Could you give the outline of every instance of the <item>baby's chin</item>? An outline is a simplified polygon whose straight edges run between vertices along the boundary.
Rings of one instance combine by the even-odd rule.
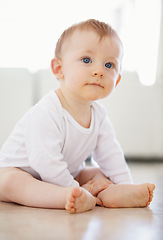
[[[100,100],[105,98],[110,94],[106,95],[93,95],[88,97],[88,100],[91,101],[95,101]]]

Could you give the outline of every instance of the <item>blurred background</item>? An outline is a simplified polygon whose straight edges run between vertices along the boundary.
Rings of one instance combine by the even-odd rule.
[[[122,71],[122,79],[114,92],[107,99],[100,101],[106,106],[108,113],[116,132],[117,137],[124,150],[126,158],[132,160],[159,161],[163,161],[163,0],[99,0],[101,1],[85,0],[80,1],[72,0],[62,0],[58,1],[50,0],[0,0],[0,148],[17,122],[29,107],[36,103],[40,98],[50,90],[58,87],[58,83],[50,69],[50,62],[54,55],[55,45],[57,40],[63,31],[68,27],[73,24],[87,19],[94,18],[111,24],[118,33],[122,40],[124,47],[124,55]]]

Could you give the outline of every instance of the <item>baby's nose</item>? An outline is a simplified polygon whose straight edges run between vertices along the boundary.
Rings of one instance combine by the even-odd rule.
[[[95,70],[97,71],[93,71],[92,74],[93,77],[102,77],[100,78],[104,77],[103,71],[99,70]]]

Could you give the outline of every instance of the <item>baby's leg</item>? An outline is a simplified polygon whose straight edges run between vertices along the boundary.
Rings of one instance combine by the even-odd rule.
[[[104,206],[109,208],[128,207],[145,207],[149,205],[152,200],[153,196],[153,192],[155,188],[155,186],[156,185],[147,183],[145,184],[135,185],[131,184],[117,185],[112,184],[106,189],[99,193],[97,197],[101,200]]]
[[[73,196],[75,205],[74,204],[75,212],[80,212],[89,210],[93,208],[95,204],[94,205],[95,200],[92,195],[88,194],[86,190],[81,192],[81,194],[76,195],[74,192],[78,191],[78,188],[70,187],[62,187],[52,184],[41,181],[36,179],[28,173],[19,169],[15,168],[5,168],[0,170],[0,201],[10,202],[14,202],[22,205],[34,207],[47,208],[57,208],[64,209],[66,205],[66,207],[69,212],[69,203],[71,198]],[[82,209],[82,205],[77,203],[80,202],[81,198],[84,205],[84,201],[89,202],[89,204],[85,204]]]

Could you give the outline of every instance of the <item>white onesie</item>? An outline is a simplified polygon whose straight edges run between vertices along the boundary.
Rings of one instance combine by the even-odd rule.
[[[31,108],[28,111],[18,123],[2,148],[0,152],[0,167],[18,167],[30,173],[35,177],[42,179],[43,181],[63,186],[79,186],[78,182],[74,180],[74,179],[85,166],[85,160],[92,154],[93,158],[99,166],[102,172],[116,184],[125,183],[132,183],[131,176],[120,146],[116,140],[113,128],[102,105],[96,102],[92,103],[91,114],[91,124],[89,128],[85,128],[78,124],[74,119],[62,106],[54,90],[52,90],[46,95],[35,105]]]

